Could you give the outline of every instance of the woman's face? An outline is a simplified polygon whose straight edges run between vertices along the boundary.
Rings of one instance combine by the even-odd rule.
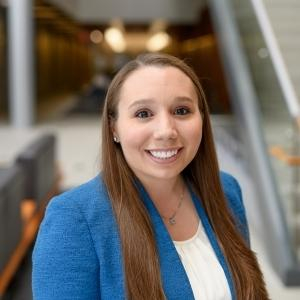
[[[178,69],[174,67],[160,67],[148,66],[135,71],[126,79],[120,92],[120,99],[117,107],[118,117],[113,126],[113,133],[119,138],[124,156],[129,166],[142,182],[147,182],[155,180],[175,179],[192,160],[196,154],[202,138],[202,120],[198,105],[198,99],[196,91],[191,79]]]

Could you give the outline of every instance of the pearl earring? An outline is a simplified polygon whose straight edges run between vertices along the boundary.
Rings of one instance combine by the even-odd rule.
[[[113,138],[114,142],[119,143],[119,139],[115,136]]]

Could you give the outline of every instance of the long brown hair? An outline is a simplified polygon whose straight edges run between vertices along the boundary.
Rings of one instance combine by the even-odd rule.
[[[126,64],[117,74],[111,83],[107,93],[103,114],[102,135],[102,165],[103,179],[107,187],[119,228],[124,261],[125,279],[128,298],[133,300],[148,299],[160,300],[165,298],[162,284],[157,250],[153,230],[149,216],[140,198],[134,183],[135,176],[125,160],[120,144],[114,143],[111,122],[118,118],[118,106],[120,91],[124,82],[131,73],[140,68],[155,66],[161,68],[170,66],[177,68],[183,72],[192,80],[198,95],[199,109],[203,118],[203,125],[202,140],[196,156],[183,172],[185,179],[189,181],[197,195],[202,199],[202,203],[212,226],[229,267],[233,278],[237,300],[268,299],[263,277],[258,265],[255,255],[248,247],[238,231],[233,217],[228,208],[220,180],[219,170],[210,121],[208,108],[202,88],[197,77],[191,68],[181,60],[172,56],[164,54],[143,54]],[[143,248],[139,245],[148,245]]]

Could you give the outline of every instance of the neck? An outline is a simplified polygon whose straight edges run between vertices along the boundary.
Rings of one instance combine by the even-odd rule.
[[[178,177],[172,179],[164,180],[158,179],[160,180],[147,181],[141,181],[147,192],[151,198],[157,208],[161,212],[165,212],[172,211],[176,208],[178,204],[179,198],[182,193],[184,185],[184,181],[182,177],[178,175]]]

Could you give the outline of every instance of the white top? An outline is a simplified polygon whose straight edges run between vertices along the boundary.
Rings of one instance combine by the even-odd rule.
[[[174,244],[189,279],[193,292],[195,300],[231,300],[231,294],[227,279],[222,267],[219,262],[215,253],[207,237],[201,222],[200,220],[196,234],[190,239],[183,241],[173,241]]]

